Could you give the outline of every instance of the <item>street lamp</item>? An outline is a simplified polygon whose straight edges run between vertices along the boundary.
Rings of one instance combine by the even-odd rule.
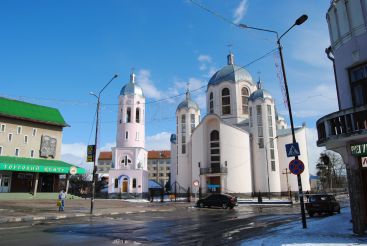
[[[282,47],[280,41],[283,36],[291,30],[294,26],[303,24],[308,18],[308,16],[306,15],[302,15],[297,19],[293,25],[289,28],[279,37],[279,35],[277,31],[266,29],[261,28],[253,27],[243,24],[238,24],[238,27],[245,29],[250,29],[268,32],[274,33],[276,34],[277,42],[277,48],[278,48],[281,61],[282,71],[284,79],[285,90],[287,99],[287,104],[289,112],[289,116],[291,127],[293,144],[297,143],[296,142],[294,127],[291,107],[286,76],[283,57],[282,51]],[[298,174],[297,177],[299,189],[300,203],[302,216],[302,220],[303,228],[307,228],[304,204],[302,187],[302,183],[300,174]],[[298,156],[294,156],[296,157],[294,158],[298,160]]]
[[[97,148],[99,124],[99,120],[100,102],[100,98],[101,94],[106,87],[116,78],[119,76],[116,73],[105,86],[99,91],[98,96],[95,93],[91,92],[90,91],[90,95],[92,95],[96,97],[97,98],[97,102],[96,121],[95,142],[94,153],[94,159],[92,183],[92,191],[91,204],[90,213],[93,214],[93,212],[95,193],[96,173],[97,169],[96,165],[97,155]]]

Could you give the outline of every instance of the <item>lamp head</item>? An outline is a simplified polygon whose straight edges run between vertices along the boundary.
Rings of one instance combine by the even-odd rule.
[[[117,78],[118,76],[118,74],[115,74],[113,78]]]
[[[300,25],[304,23],[308,18],[308,16],[307,15],[303,15],[301,16],[295,21],[295,25]]]

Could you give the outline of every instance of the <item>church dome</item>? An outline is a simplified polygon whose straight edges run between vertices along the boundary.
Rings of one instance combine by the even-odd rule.
[[[243,81],[244,80],[252,82],[252,78],[249,72],[245,69],[241,67],[234,65],[234,56],[231,52],[227,57],[228,61],[228,65],[219,70],[213,75],[209,81],[208,86],[218,84],[224,81],[229,81],[235,83],[239,81]]]
[[[130,76],[130,82],[121,88],[120,95],[138,95],[144,97],[142,88],[135,83],[135,75],[133,72]]]
[[[256,101],[257,99],[261,99],[263,100],[267,98],[270,99],[272,99],[272,97],[270,93],[267,90],[263,89],[262,88],[262,84],[260,80],[259,81],[257,84],[257,88],[259,88],[251,94],[249,98],[250,101]]]
[[[188,90],[186,93],[186,97],[184,101],[181,102],[178,106],[176,111],[178,111],[183,108],[188,109],[192,108],[196,110],[199,110],[199,107],[197,103],[192,100],[191,101],[190,93]]]

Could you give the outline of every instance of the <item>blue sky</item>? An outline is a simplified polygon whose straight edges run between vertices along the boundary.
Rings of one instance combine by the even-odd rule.
[[[148,102],[146,109],[146,136],[148,149],[160,149],[169,148],[169,135],[175,131],[175,109],[183,96],[155,103],[153,102],[184,93],[187,81],[193,90],[206,85],[211,75],[226,64],[226,57],[231,43],[236,65],[243,66],[275,48],[275,37],[269,33],[240,29],[200,8],[188,0],[157,1],[125,1],[121,0],[89,1],[2,0],[0,4],[0,28],[1,32],[0,59],[0,95],[58,108],[71,126],[64,129],[63,142],[63,152],[65,159],[79,162],[84,158],[86,145],[94,141],[93,123],[97,99],[89,95],[90,91],[98,92],[116,72],[119,76],[102,94],[100,146],[106,149],[115,144],[117,99],[122,86],[128,82],[131,69],[135,69],[138,83],[142,86]],[[281,33],[291,26],[300,15],[306,14],[310,17],[303,25],[295,27],[282,41],[295,125],[301,125],[304,121],[309,128],[309,156],[313,166],[320,150],[315,145],[316,138],[315,121],[324,115],[337,110],[336,94],[331,64],[323,50],[330,44],[325,16],[330,1],[312,0],[308,1],[288,0],[271,1],[261,0],[196,0],[211,10],[234,22],[275,30]],[[287,118],[288,112],[283,103],[280,84],[275,67],[275,59],[272,54],[246,68],[256,81],[260,73],[264,86],[276,99],[279,112]],[[205,112],[205,88],[194,92],[192,96],[201,106],[203,116]]]

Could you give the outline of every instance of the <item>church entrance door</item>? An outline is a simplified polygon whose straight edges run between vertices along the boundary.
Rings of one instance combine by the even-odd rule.
[[[127,178],[124,178],[122,186],[122,192],[127,192],[128,188],[128,182]]]

